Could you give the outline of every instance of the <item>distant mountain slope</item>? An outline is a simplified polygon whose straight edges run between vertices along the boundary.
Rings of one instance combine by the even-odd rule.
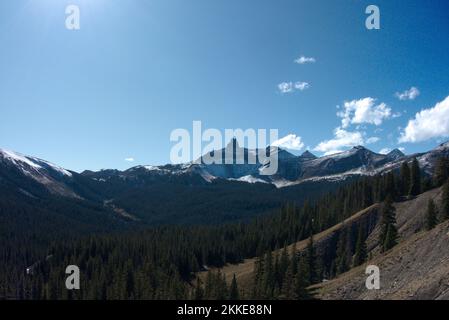
[[[252,183],[257,182],[271,183],[278,187],[286,187],[302,183],[306,181],[329,180],[344,180],[350,177],[365,175],[373,175],[398,169],[404,160],[410,162],[416,157],[426,173],[431,173],[437,159],[442,156],[449,156],[449,142],[442,144],[430,152],[408,155],[404,155],[400,150],[396,149],[385,155],[373,152],[362,146],[356,146],[349,150],[335,154],[321,157],[317,157],[308,151],[299,156],[294,155],[285,150],[275,147],[266,148],[265,153],[278,155],[278,169],[275,175],[264,175],[267,164],[259,160],[257,155],[255,163],[250,163],[248,156],[258,154],[259,150],[252,150],[240,147],[237,142],[233,141],[226,148],[212,152],[193,162],[180,165],[148,166],[139,166],[122,172],[109,170],[96,173],[91,171],[82,173],[100,181],[119,176],[124,179],[135,179],[139,176],[170,177],[177,179],[199,177],[209,183],[216,179],[223,179],[234,180]],[[216,152],[221,153],[222,164],[205,164],[204,158]],[[243,156],[244,164],[236,164],[235,154]],[[232,150],[235,157],[231,157],[226,152]]]
[[[295,202],[299,204],[307,198],[312,199],[336,188],[340,185],[360,176],[377,174],[398,169],[403,161],[410,161],[416,156],[424,172],[431,173],[438,158],[442,156],[449,156],[449,143],[445,143],[426,153],[405,156],[398,150],[394,150],[387,155],[377,154],[361,146],[355,147],[347,151],[329,156],[317,157],[308,151],[297,157],[285,150],[275,147],[270,147],[262,151],[278,155],[278,172],[274,175],[262,175],[267,165],[256,156],[256,163],[248,163],[248,155],[258,154],[258,150],[242,149],[234,139],[225,149],[213,152],[221,152],[224,161],[230,156],[224,151],[232,149],[235,153],[244,155],[245,162],[241,164],[234,163],[235,157],[230,158],[232,164],[206,164],[199,160],[191,163],[159,166],[136,166],[124,171],[115,170],[89,171],[78,173],[64,169],[47,161],[10,151],[0,149],[0,187],[31,199],[39,200],[63,197],[96,205],[108,212],[113,208],[115,212],[128,212],[120,218],[134,217],[137,222],[154,224],[217,223],[238,220],[245,220],[257,215],[268,213],[286,202]]]

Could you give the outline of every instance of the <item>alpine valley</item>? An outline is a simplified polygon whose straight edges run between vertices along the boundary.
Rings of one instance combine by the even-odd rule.
[[[322,293],[313,295],[310,286],[348,271],[352,262],[340,267],[342,253],[350,262],[357,253],[357,243],[382,230],[380,214],[369,215],[368,221],[353,218],[361,210],[389,201],[393,203],[409,200],[423,192],[440,188],[445,181],[435,182],[435,175],[447,175],[444,159],[449,158],[449,142],[424,153],[405,155],[397,149],[387,154],[378,154],[362,146],[329,156],[317,157],[308,151],[299,156],[277,147],[268,147],[265,152],[278,155],[278,172],[274,175],[264,175],[265,164],[260,162],[239,164],[204,164],[200,159],[191,163],[157,166],[141,165],[122,171],[112,169],[77,173],[35,157],[0,149],[0,275],[0,298],[17,299],[146,299],[300,298],[323,297]],[[331,229],[347,219],[355,223],[346,236],[348,247],[343,248],[336,237],[324,246],[334,249],[324,255],[318,251],[312,262],[314,244],[303,245],[310,251],[289,253],[286,247],[324,232],[338,233],[341,228]],[[78,265],[84,274],[79,293],[64,289],[64,267],[71,263]],[[258,151],[241,147],[233,139],[225,149],[247,156]],[[255,258],[266,266],[265,273],[257,274],[257,267],[246,268],[245,259]],[[367,251],[376,257],[384,252],[383,246],[373,240]],[[295,277],[296,288],[287,289],[285,277]],[[275,275],[268,272],[275,260],[279,269]],[[415,177],[419,177],[419,191],[414,192]],[[307,272],[303,260],[309,263],[308,275],[299,271]],[[435,211],[444,212],[440,207],[437,203]],[[422,228],[416,223],[414,233]],[[420,206],[414,210],[428,210]],[[311,268],[315,260],[319,266]],[[355,297],[348,293],[342,297]]]

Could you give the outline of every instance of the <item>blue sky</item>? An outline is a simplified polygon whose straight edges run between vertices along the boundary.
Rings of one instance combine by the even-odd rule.
[[[138,164],[168,164],[171,149],[170,132],[177,128],[191,128],[193,120],[201,120],[204,128],[252,128],[279,129],[279,137],[291,135],[304,152],[307,147],[317,154],[346,149],[358,141],[377,152],[385,148],[403,147],[409,153],[428,150],[449,137],[449,20],[449,5],[446,0],[420,1],[311,1],[169,0],[16,0],[0,2],[0,147],[43,158],[72,170],[111,168],[123,169]],[[65,28],[65,6],[76,3],[81,9],[81,30],[71,32]],[[381,30],[365,29],[365,8],[370,4],[379,5],[381,15]],[[282,84],[308,83],[283,94],[277,85]],[[294,63],[301,56],[314,58],[315,62]],[[408,92],[413,87],[418,89],[419,95]],[[414,114],[428,108],[416,120]],[[406,93],[401,100],[394,94],[398,93]],[[124,161],[134,157],[134,162]]]

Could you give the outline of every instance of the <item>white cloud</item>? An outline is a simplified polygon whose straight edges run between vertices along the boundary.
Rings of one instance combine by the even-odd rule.
[[[300,57],[294,60],[294,62],[298,64],[315,63],[316,61],[316,59],[312,57],[310,57],[300,56]]]
[[[420,95],[420,93],[419,89],[415,87],[412,87],[408,90],[406,90],[402,92],[396,92],[395,95],[399,100],[414,100],[416,97]]]
[[[358,145],[363,145],[364,141],[362,133],[358,132],[349,132],[339,127],[334,130],[334,138],[332,139],[320,142],[313,150],[316,151],[323,152],[325,155],[340,152],[341,148],[352,147]]]
[[[290,93],[296,90],[303,91],[309,88],[310,86],[310,84],[306,82],[294,82],[296,83],[290,82],[283,82],[278,85],[278,88],[281,93]]]
[[[342,118],[342,127],[347,128],[351,124],[362,124],[364,123],[373,124],[377,126],[382,124],[383,120],[392,117],[392,110],[385,103],[381,103],[375,106],[376,99],[369,97],[367,97],[362,99],[349,101],[344,102],[344,110],[338,112],[337,115]]]
[[[296,82],[294,86],[295,86],[296,89],[302,91],[309,88],[310,87],[309,83],[305,82]]]
[[[400,143],[409,142],[419,142],[435,138],[444,138],[449,137],[449,95],[443,101],[439,102],[432,108],[422,110],[416,114],[414,119],[410,119],[406,127],[401,133],[399,140]]]
[[[277,140],[270,145],[274,146],[289,149],[296,150],[300,150],[304,147],[304,143],[302,142],[301,137],[298,136],[294,134],[288,134],[288,135],[278,140]]]
[[[379,137],[371,137],[366,140],[366,144],[372,144],[377,142],[381,140],[380,139]]]
[[[392,150],[389,148],[384,148],[380,150],[379,153],[380,154],[386,155],[387,154],[391,152]]]
[[[133,162],[136,160],[132,157],[127,157],[129,158],[125,158],[125,161],[129,162]]]

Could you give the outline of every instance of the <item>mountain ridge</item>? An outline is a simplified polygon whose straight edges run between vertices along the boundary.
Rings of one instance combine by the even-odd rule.
[[[145,176],[164,178],[168,180],[189,178],[198,181],[195,177],[199,177],[206,183],[221,179],[251,183],[267,183],[272,184],[279,188],[295,185],[308,181],[327,180],[343,180],[353,176],[374,175],[398,169],[404,160],[409,162],[416,157],[425,173],[431,172],[437,158],[444,156],[449,156],[449,142],[444,143],[427,152],[405,155],[399,149],[395,149],[384,155],[372,151],[363,146],[355,146],[348,150],[335,154],[317,157],[308,150],[298,156],[278,147],[266,147],[265,152],[271,154],[275,151],[278,155],[278,169],[275,175],[263,175],[267,164],[260,161],[257,155],[255,163],[249,163],[249,154],[257,154],[261,150],[243,148],[239,146],[237,141],[231,142],[225,148],[208,153],[220,152],[225,163],[226,151],[231,147],[234,152],[232,164],[206,164],[203,160],[206,155],[192,162],[181,164],[169,164],[156,166],[138,165],[125,170],[107,169],[96,171],[86,170],[79,173],[64,169],[45,160],[11,151],[0,149],[0,162],[11,168],[15,167],[25,175],[46,186],[52,192],[67,196],[77,197],[76,193],[71,192],[67,184],[81,176],[100,182],[104,182],[113,177],[126,180],[130,179],[135,180]],[[242,155],[244,160],[242,164],[235,163],[235,154]]]

